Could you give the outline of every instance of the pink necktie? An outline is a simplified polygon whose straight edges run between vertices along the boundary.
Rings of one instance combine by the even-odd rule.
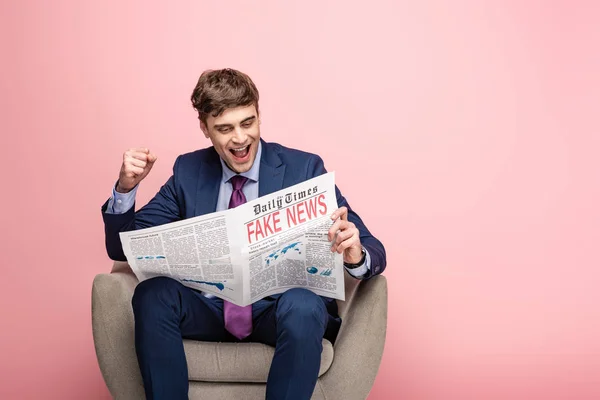
[[[252,306],[250,305],[244,307],[238,306],[225,300],[224,301],[224,318],[226,331],[227,330],[239,339],[242,339],[248,336],[252,331]],[[233,192],[229,204],[229,208],[234,208],[242,204],[246,203],[246,198],[242,190],[243,185],[247,182],[248,178],[239,175],[235,175],[230,180],[233,187]]]

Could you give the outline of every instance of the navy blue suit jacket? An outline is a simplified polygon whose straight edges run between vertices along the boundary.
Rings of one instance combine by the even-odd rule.
[[[124,214],[106,214],[107,201],[102,208],[106,238],[106,249],[111,260],[126,261],[118,233],[155,226],[210,213],[216,212],[222,173],[219,156],[213,147],[204,149],[181,155],[177,159],[173,168],[173,174],[152,200],[138,211],[134,212],[135,206]],[[321,157],[301,151],[288,148],[276,143],[268,143],[263,141],[259,172],[258,195],[263,196],[326,173]],[[336,194],[339,207],[348,206],[348,220],[353,222],[360,232],[360,241],[371,257],[371,270],[363,279],[368,279],[373,275],[382,273],[386,266],[385,251],[381,242],[374,237],[357,214],[352,209],[336,185]]]
[[[106,214],[107,201],[101,209],[105,225],[106,246],[109,257],[114,260],[126,261],[118,232],[128,231],[150,227],[215,212],[217,203],[222,172],[222,168],[218,153],[212,147],[181,155],[177,159],[173,168],[173,174],[151,201],[135,213],[135,206],[123,214]],[[326,173],[322,159],[317,155],[262,141],[262,153],[259,172],[259,196],[266,195]],[[371,256],[371,270],[361,279],[367,279],[384,271],[386,264],[385,250],[381,242],[372,235],[358,215],[352,209],[336,186],[337,204],[348,208],[348,220],[354,223],[359,230],[361,243]],[[325,336],[333,342],[341,321],[337,315],[337,303],[331,299],[326,299],[328,311],[336,323],[332,325],[333,331]]]

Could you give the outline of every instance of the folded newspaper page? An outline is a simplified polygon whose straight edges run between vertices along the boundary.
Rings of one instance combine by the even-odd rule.
[[[186,286],[211,294],[241,306],[249,305],[265,297],[298,287],[310,290],[321,296],[344,300],[344,279],[343,258],[341,254],[331,252],[331,243],[327,238],[327,233],[333,222],[329,216],[338,208],[336,197],[334,171],[299,184],[248,202],[233,209],[226,210],[150,228],[120,233],[123,249],[129,264],[140,282],[157,276],[166,276],[177,280]]]

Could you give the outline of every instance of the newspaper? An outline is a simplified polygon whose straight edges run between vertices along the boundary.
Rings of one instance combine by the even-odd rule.
[[[331,214],[338,208],[335,191],[334,173],[330,172],[299,184],[248,202],[233,209],[209,214],[155,227],[120,233],[123,250],[134,273],[140,281],[159,276],[166,276],[179,281],[184,285],[216,296],[241,306],[249,305],[265,297],[286,291],[291,288],[306,288],[321,296],[344,300],[344,272],[342,255],[331,251],[332,242],[328,241],[327,234],[332,224]]]

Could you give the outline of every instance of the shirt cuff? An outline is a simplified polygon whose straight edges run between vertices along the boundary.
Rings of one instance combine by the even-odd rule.
[[[130,192],[124,193],[117,192],[113,186],[112,195],[108,203],[106,211],[107,214],[123,214],[130,210],[134,206],[136,193],[138,186],[136,185]]]
[[[355,276],[353,277],[359,278],[365,275],[370,269],[371,260],[369,252],[363,247],[363,249],[365,252],[365,260],[363,264],[359,267],[351,269],[347,268],[346,269],[350,275]]]

